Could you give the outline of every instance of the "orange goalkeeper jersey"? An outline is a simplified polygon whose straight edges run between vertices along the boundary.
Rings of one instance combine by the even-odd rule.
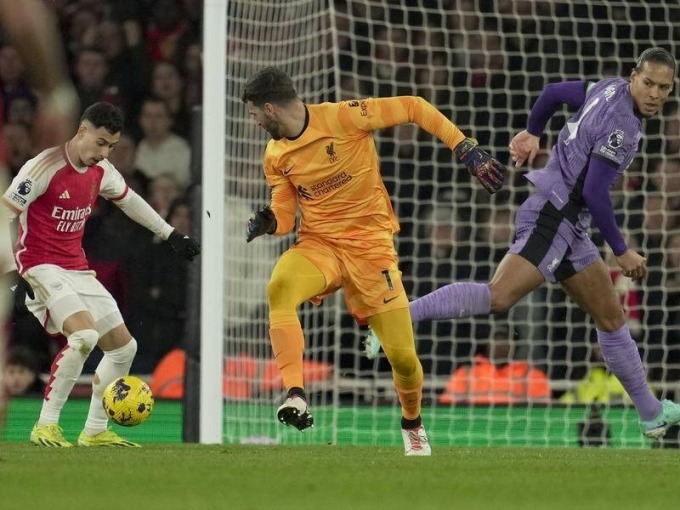
[[[428,102],[418,97],[405,96],[401,97],[355,100],[307,106],[307,119],[302,133],[294,139],[285,138],[269,141],[264,158],[264,169],[268,185],[271,189],[271,207],[277,218],[276,234],[283,235],[293,230],[298,203],[301,211],[301,222],[298,234],[301,239],[308,235],[331,239],[387,239],[400,229],[380,174],[378,156],[372,132],[379,129],[412,122],[436,136],[452,149],[465,138],[460,130]]]

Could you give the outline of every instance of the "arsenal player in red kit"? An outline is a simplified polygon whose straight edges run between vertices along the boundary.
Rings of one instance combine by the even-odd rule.
[[[126,184],[125,180],[107,158],[118,142],[123,126],[123,114],[118,108],[108,103],[100,102],[88,107],[83,114],[76,135],[63,145],[45,150],[24,165],[3,196],[1,211],[8,221],[18,216],[19,226],[14,255],[19,276],[15,297],[21,303],[26,295],[26,306],[51,334],[62,333],[67,339],[67,344],[54,360],[39,419],[31,432],[30,440],[34,445],[69,448],[73,444],[66,440],[59,425],[60,412],[82,370],[85,361],[95,346],[99,346],[105,354],[95,372],[90,408],[84,428],[77,441],[79,446],[139,446],[108,430],[108,420],[101,403],[105,387],[113,380],[128,373],[136,352],[137,343],[128,330],[115,301],[89,268],[82,246],[84,227],[98,196],[112,201],[130,218],[166,241],[182,256],[191,261],[201,250],[194,240],[177,232]]]

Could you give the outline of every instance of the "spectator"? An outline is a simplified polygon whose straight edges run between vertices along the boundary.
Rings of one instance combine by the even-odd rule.
[[[36,98],[31,94],[23,96],[18,95],[8,101],[8,103],[6,114],[6,123],[16,123],[24,125],[30,130],[33,126],[36,113]]]
[[[11,397],[22,396],[41,396],[44,390],[44,385],[39,376],[39,362],[38,357],[30,348],[16,344],[10,351],[8,356],[4,381],[5,393]]]
[[[130,187],[132,189],[141,196],[146,199],[148,195],[149,180],[143,172],[137,168],[136,164],[137,143],[131,134],[124,132],[121,136],[115,150],[111,154],[109,159],[123,176]]]
[[[151,91],[154,96],[162,100],[167,104],[172,115],[173,121],[172,130],[183,137],[188,139],[190,132],[190,115],[185,105],[184,88],[184,82],[177,67],[173,63],[167,62],[157,62],[154,67],[152,74]]]
[[[126,20],[123,25],[113,22],[104,22],[99,25],[97,33],[98,37],[97,46],[104,54],[109,71],[108,76],[108,82],[117,90],[121,97],[121,103],[128,117],[137,118],[140,106],[145,94],[145,85],[149,64],[142,38],[142,28],[136,20]]]
[[[652,255],[659,255],[662,249],[663,244],[669,232],[672,232],[679,222],[680,211],[673,210],[670,197],[666,192],[657,191],[652,187],[647,193],[644,198],[643,209],[643,219],[642,223],[643,229],[639,236],[641,239],[640,245],[647,253],[648,258]]]
[[[89,46],[80,49],[77,55],[74,70],[76,86],[82,109],[84,109],[93,104],[101,101],[111,103],[117,105],[121,105],[121,100],[118,94],[118,90],[114,87],[109,86],[108,81],[108,75],[109,69],[105,54],[96,47]]]
[[[176,256],[172,249],[167,250],[167,243],[151,242],[148,246],[135,252],[131,264],[131,287],[130,328],[134,335],[146,340],[139,345],[132,371],[139,373],[151,373],[163,356],[173,349],[181,346],[185,332],[187,263]],[[167,217],[168,223],[179,233],[188,235],[191,227],[191,209],[189,203],[181,198],[171,204]]]
[[[677,155],[673,157],[668,156],[660,158],[655,165],[654,170],[650,177],[651,182],[657,190],[662,190],[668,200],[668,204],[671,214],[675,211],[677,213],[680,209],[680,159]]]
[[[538,402],[547,403],[550,398],[550,386],[546,375],[525,361],[514,360],[514,342],[510,337],[508,329],[499,329],[494,334],[490,343],[483,346],[471,365],[459,367],[450,378],[445,390],[438,400],[440,404],[464,403],[473,404],[504,404]]]
[[[667,286],[670,292],[676,294],[680,293],[680,231],[676,231],[670,235],[667,245],[668,273]]]
[[[182,6],[175,0],[157,0],[152,11],[147,32],[147,37],[149,53],[153,61],[171,61],[177,52],[178,43],[188,30],[188,26],[183,17],[183,13]]]
[[[680,324],[680,231],[676,230],[669,238],[667,246],[668,251],[667,256],[667,268],[668,272],[667,285],[670,297],[668,305],[672,314],[673,319],[668,323],[677,325]],[[680,332],[676,326],[673,335],[677,348],[680,343]]]
[[[75,2],[69,2],[72,4],[65,8],[63,15],[65,16],[67,25],[68,32],[63,35],[67,38],[66,44],[68,48],[69,59],[74,59],[82,48],[92,45],[96,38],[96,30],[99,20],[99,14],[90,6],[79,5]]]
[[[148,98],[143,103],[139,121],[144,136],[137,147],[136,165],[148,178],[152,179],[164,173],[171,174],[179,183],[182,187],[186,187],[190,180],[190,171],[191,149],[187,141],[172,132],[171,128],[173,120],[171,112],[168,106],[163,100],[156,98]]]
[[[173,201],[170,207],[168,215],[168,222],[180,233],[184,235],[190,235],[191,231],[191,207],[188,201],[182,198]]]
[[[677,101],[669,101],[664,111],[663,121],[664,120],[663,136],[662,136],[664,145],[665,153],[677,155],[680,151],[680,103]]]
[[[665,345],[667,353],[663,360],[663,380],[674,382],[680,380],[680,329],[678,325],[680,321],[680,230],[676,230],[669,236],[666,247],[665,259],[659,284],[662,302],[660,308],[662,312],[650,317],[650,321],[656,320],[661,323],[661,328],[665,333]]]
[[[169,215],[171,206],[174,200],[178,198],[181,194],[181,188],[174,176],[167,174],[161,174],[152,180],[149,185],[149,203],[161,216],[166,217]]]
[[[16,123],[7,123],[2,130],[2,136],[7,149],[7,156],[6,163],[10,170],[12,176],[16,175],[21,167],[34,155],[34,151],[29,130],[25,125]]]
[[[201,104],[202,100],[202,78],[203,74],[202,57],[202,48],[199,42],[191,42],[183,51],[178,60],[180,69],[185,79],[184,98],[184,103],[187,111],[191,111],[193,107]],[[352,96],[354,98],[359,96]]]
[[[25,80],[25,67],[17,50],[13,46],[5,45],[0,48],[0,85],[3,104],[2,107],[5,117],[11,102],[18,97],[34,97],[32,92]]]

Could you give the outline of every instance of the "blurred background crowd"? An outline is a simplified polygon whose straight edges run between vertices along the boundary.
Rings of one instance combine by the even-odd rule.
[[[546,83],[568,79],[595,80],[616,76],[628,77],[640,52],[652,45],[661,44],[680,58],[680,28],[672,21],[680,18],[680,4],[661,0],[638,2],[560,2],[552,0],[446,0],[439,2],[419,2],[418,9],[348,0],[337,5],[337,25],[346,35],[339,38],[340,90],[343,97],[415,94],[426,98],[505,162],[509,161],[507,146],[512,136],[523,129],[532,104]],[[512,240],[514,211],[531,190],[520,172],[514,172],[504,192],[492,197],[470,185],[468,174],[459,170],[448,150],[412,124],[381,134],[382,172],[402,225],[398,246],[408,295],[416,298],[452,281],[488,281]],[[658,116],[643,123],[643,141],[637,158],[612,192],[619,223],[630,243],[646,255],[651,274],[645,282],[634,282],[622,277],[597,231],[593,236],[611,267],[611,273],[653,381],[673,383],[680,375],[680,112],[677,89]],[[591,369],[603,366],[590,320],[557,288],[549,285],[533,293],[500,322],[510,319],[513,355],[532,362],[554,380],[581,380]],[[472,364],[475,356],[488,352],[495,322],[471,320],[419,324],[416,337],[426,373],[449,375],[461,364]],[[545,131],[544,148],[532,167],[543,167],[567,112],[558,111]]]
[[[336,85],[341,98],[411,94],[423,96],[503,161],[509,161],[507,146],[513,135],[525,128],[531,106],[547,83],[569,79],[596,80],[617,76],[628,77],[640,52],[653,45],[662,45],[680,59],[679,3],[663,0],[622,2],[563,2],[552,0],[462,0],[422,1],[414,5],[348,0],[335,3],[340,80]],[[382,173],[402,226],[397,242],[407,293],[413,299],[453,281],[488,281],[513,238],[514,211],[531,190],[520,172],[513,172],[504,191],[491,197],[470,183],[468,175],[458,167],[449,150],[413,125],[404,125],[378,134]],[[653,382],[673,384],[680,378],[680,111],[676,89],[658,116],[643,122],[643,138],[638,155],[612,193],[619,222],[629,242],[647,257],[650,274],[645,282],[634,282],[622,277],[597,231],[592,234],[607,261]],[[497,323],[509,329],[512,356],[532,363],[555,381],[579,380],[603,366],[591,321],[555,286],[543,287],[521,302],[507,317],[417,324],[418,348],[426,373],[443,376],[453,373],[460,365],[473,365],[476,356],[488,353]],[[533,169],[542,167],[569,112],[559,110],[547,127],[542,145],[546,149],[534,160]],[[357,348],[354,333],[343,335],[344,366],[352,366],[352,350]],[[361,368],[369,371],[371,365],[364,361]],[[382,359],[381,370],[390,370]]]
[[[339,73],[330,73],[326,99],[413,94],[425,97],[502,161],[508,161],[507,143],[524,126],[530,106],[546,83],[567,78],[596,80],[609,76],[628,76],[637,55],[654,41],[680,41],[680,6],[669,1],[621,2],[619,10],[596,3],[543,0],[422,0],[415,2],[333,1],[334,55]],[[101,99],[119,105],[126,114],[126,129],[111,159],[130,185],[181,233],[191,229],[191,203],[185,198],[195,180],[191,172],[191,111],[202,102],[201,32],[202,0],[53,0],[48,3],[58,17],[72,77],[83,108]],[[479,192],[453,160],[450,151],[410,124],[386,131],[377,136],[384,178],[403,228],[397,242],[408,296],[417,297],[454,280],[487,280],[511,241],[514,209],[530,191],[518,172],[503,192],[491,198]],[[647,121],[640,154],[614,192],[622,228],[647,257],[651,275],[641,286],[620,279],[614,263],[612,273],[654,381],[673,381],[680,376],[680,286],[680,108],[675,94],[658,118]],[[165,353],[182,344],[186,314],[186,263],[174,256],[166,245],[130,221],[113,205],[102,200],[86,226],[85,247],[92,267],[117,300],[132,334],[141,341],[132,372],[149,374]],[[502,350],[531,363],[553,380],[584,378],[591,361],[600,366],[588,320],[558,289],[552,287],[540,290],[515,309],[506,337],[513,345]],[[485,320],[418,324],[416,337],[426,373],[445,376],[491,350],[493,324]],[[0,101],[13,174],[39,150],[32,138],[32,118],[37,99],[24,79],[24,66],[13,47],[0,40]],[[18,316],[13,323],[14,340],[34,350],[39,370],[46,371],[61,340],[47,338],[32,316]],[[340,340],[341,366],[356,369],[357,335],[348,316]],[[565,115],[558,113],[546,132],[545,148],[551,146]],[[264,28],[257,37],[277,48],[277,31]],[[244,41],[228,40],[228,52],[238,53]],[[322,339],[311,334],[308,343],[313,349]],[[547,160],[547,149],[533,165],[539,167]],[[265,186],[259,166],[255,182]],[[262,304],[253,317],[263,321]],[[670,48],[680,58],[680,43]],[[374,367],[364,359],[362,368]]]

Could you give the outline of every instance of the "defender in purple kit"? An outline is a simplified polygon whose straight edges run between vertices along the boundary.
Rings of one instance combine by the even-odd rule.
[[[624,276],[638,280],[647,276],[646,259],[628,246],[616,222],[609,189],[634,159],[641,136],[642,120],[657,113],[673,89],[676,67],[675,58],[662,47],[646,49],[640,56],[628,80],[621,78],[604,79],[598,82],[572,81],[547,85],[531,110],[527,129],[517,134],[510,143],[510,154],[517,168],[527,161],[531,163],[539,149],[539,140],[548,121],[562,103],[579,109],[563,128],[545,168],[529,172],[526,177],[537,188],[517,212],[515,240],[489,283],[452,283],[410,303],[412,321],[446,319],[505,312],[520,299],[546,281],[559,282],[570,297],[595,320],[598,339],[607,367],[621,382],[633,401],[640,416],[643,435],[652,438],[662,437],[669,426],[680,422],[680,406],[668,400],[661,402],[651,392],[637,347],[626,324],[624,314],[605,264],[587,232],[592,219],[613,252]],[[380,349],[377,337],[370,331],[365,349],[370,358]]]

